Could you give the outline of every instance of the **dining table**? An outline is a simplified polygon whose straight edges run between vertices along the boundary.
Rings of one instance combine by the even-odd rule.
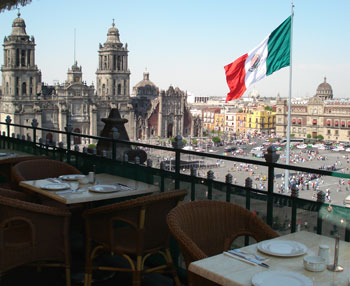
[[[196,282],[201,284],[199,281],[212,283],[214,285],[237,285],[241,286],[256,285],[279,285],[284,286],[289,285],[287,277],[285,281],[283,275],[290,275],[297,279],[300,278],[300,285],[327,286],[332,285],[343,286],[349,286],[350,269],[350,243],[345,241],[340,240],[339,245],[339,254],[338,265],[344,266],[344,271],[340,272],[334,272],[327,269],[319,272],[313,272],[305,269],[303,260],[305,256],[317,256],[320,245],[329,247],[329,264],[334,264],[335,242],[335,238],[333,238],[305,231],[301,231],[281,236],[268,241],[265,241],[240,248],[237,250],[247,253],[255,259],[255,255],[269,259],[263,263],[268,264],[268,268],[245,261],[234,256],[230,256],[225,253],[223,253],[196,261],[190,264],[188,269],[190,277],[193,276]],[[304,251],[291,255],[280,255],[266,251],[265,245],[276,243],[298,243],[305,247]],[[267,278],[270,272],[272,274],[270,283],[260,283],[259,278],[263,277]]]
[[[78,189],[74,190],[70,187],[73,180],[67,180],[60,178],[48,178],[36,180],[21,181],[18,185],[34,192],[43,197],[49,198],[52,200],[65,205],[69,205],[89,203],[114,199],[120,199],[128,197],[144,195],[159,192],[159,186],[153,185],[127,178],[105,173],[96,174],[96,179],[95,183],[79,183]],[[59,185],[66,185],[66,187],[59,188]]]

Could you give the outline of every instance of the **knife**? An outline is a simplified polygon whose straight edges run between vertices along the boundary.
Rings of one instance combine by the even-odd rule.
[[[228,252],[223,252],[229,254],[230,256],[232,255],[241,258],[247,262],[249,263],[249,262],[253,264],[261,266],[266,268],[270,268],[268,267],[270,266],[265,263],[252,258],[248,257],[245,255],[237,252],[231,251],[226,251]]]

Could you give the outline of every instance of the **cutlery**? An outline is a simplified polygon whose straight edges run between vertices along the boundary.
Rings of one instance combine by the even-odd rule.
[[[252,256],[259,261],[263,262],[268,261],[268,258],[265,258],[253,253],[249,253],[238,249],[231,249],[233,250],[228,250],[228,252],[235,252],[240,253],[244,255]]]
[[[255,259],[248,257],[245,255],[244,254],[232,251],[228,252],[225,252],[223,253],[229,256],[237,258],[237,257],[242,259],[242,260],[251,264],[258,265],[267,268],[269,268],[269,265],[256,259]]]

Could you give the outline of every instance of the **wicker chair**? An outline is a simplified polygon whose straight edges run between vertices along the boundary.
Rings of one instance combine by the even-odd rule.
[[[39,159],[35,160],[30,160],[21,162],[13,166],[11,171],[12,175],[12,179],[16,186],[20,181],[29,180],[36,180],[48,178],[53,177],[57,177],[61,175],[74,174],[82,174],[79,170],[72,166],[66,163],[60,161],[48,159]]]
[[[0,277],[8,271],[22,265],[30,264],[34,264],[42,266],[51,266],[64,267],[66,274],[66,285],[70,286],[70,261],[68,233],[70,213],[63,209],[59,209],[28,202],[25,194],[15,191],[0,189]]]
[[[88,210],[83,213],[86,223],[86,259],[85,286],[91,285],[92,275],[92,270],[122,271],[133,272],[133,285],[141,285],[142,274],[157,271],[167,271],[173,275],[176,285],[180,285],[170,254],[169,247],[169,242],[170,234],[166,222],[166,216],[170,210],[186,197],[187,192],[183,190],[179,190],[146,196]],[[93,260],[97,254],[101,250],[122,255],[128,262],[131,268],[93,266]],[[145,262],[151,255],[159,252],[165,259],[167,264],[145,269]],[[92,248],[92,243],[98,245]],[[136,259],[136,263],[132,260]]]
[[[221,253],[229,249],[233,241],[238,237],[247,235],[253,237],[256,241],[260,241],[272,238],[277,237],[277,233],[258,217],[246,209],[232,203],[217,201],[197,201],[181,205],[173,209],[167,216],[167,221],[170,231],[177,241],[184,257],[187,269],[191,262]]]

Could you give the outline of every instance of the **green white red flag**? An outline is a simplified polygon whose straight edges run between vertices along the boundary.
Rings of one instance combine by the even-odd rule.
[[[230,91],[227,95],[226,102],[231,100],[240,98],[249,86],[282,68],[290,65],[291,20],[291,16],[290,16],[269,35],[255,48],[248,53],[240,57],[233,62],[225,67],[226,80]]]

